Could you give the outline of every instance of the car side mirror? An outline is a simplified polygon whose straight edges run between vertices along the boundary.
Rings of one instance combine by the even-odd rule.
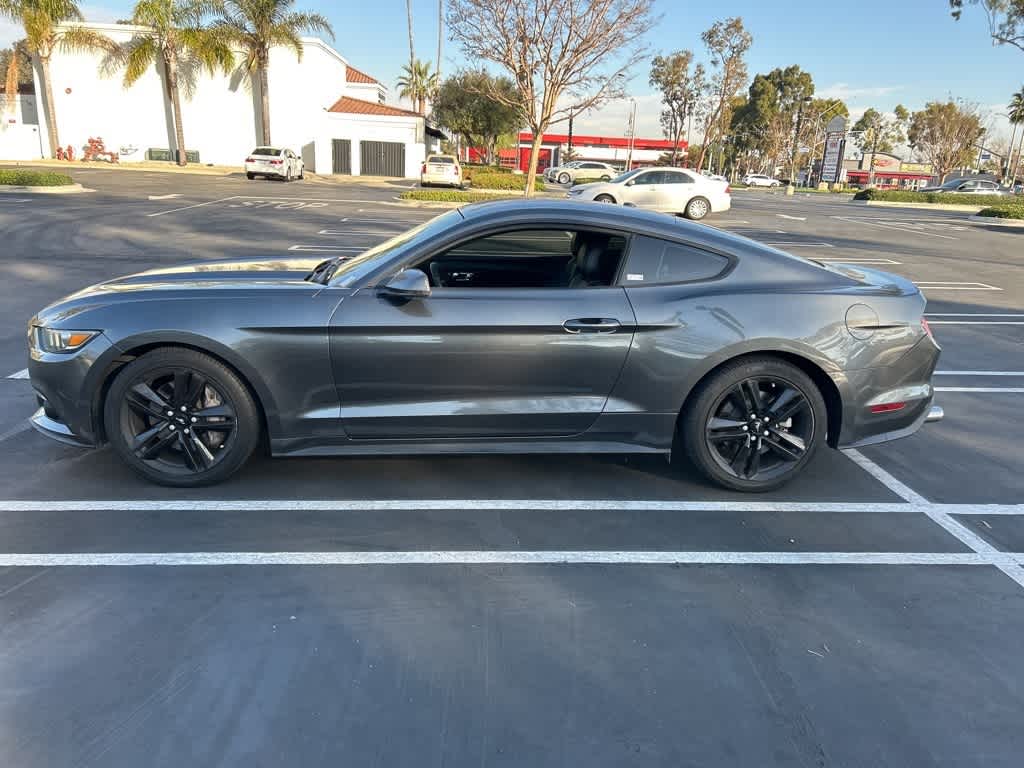
[[[630,187],[635,185],[635,180],[630,180],[626,182],[625,186]]]
[[[390,278],[380,290],[381,294],[392,297],[407,299],[428,297],[431,293],[431,289],[428,276],[421,269],[409,268],[401,271]]]

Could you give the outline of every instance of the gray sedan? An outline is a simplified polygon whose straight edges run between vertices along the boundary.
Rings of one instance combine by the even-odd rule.
[[[775,488],[799,474],[819,448],[866,445],[911,434],[942,414],[932,403],[931,376],[940,353],[923,318],[925,300],[912,282],[863,267],[823,266],[712,228],[635,209],[552,201],[482,203],[447,213],[357,256],[317,262],[278,258],[203,262],[137,274],[85,289],[40,311],[29,323],[30,375],[39,406],[32,423],[48,436],[83,447],[108,443],[131,468],[152,481],[177,487],[221,482],[241,467],[262,441],[277,456],[442,453],[630,452],[686,455],[707,477],[728,488],[751,492]]]

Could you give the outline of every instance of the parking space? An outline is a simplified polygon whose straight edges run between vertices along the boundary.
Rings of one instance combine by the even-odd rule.
[[[645,765],[775,764],[1017,766],[1023,749],[1020,641],[1024,626],[1024,458],[1014,418],[1024,399],[1024,239],[925,212],[878,211],[828,199],[737,192],[732,210],[707,222],[812,258],[893,271],[928,287],[928,318],[944,351],[934,383],[947,418],[904,440],[847,453],[823,450],[803,476],[782,490],[753,497],[711,488],[688,468],[651,456],[455,456],[272,460],[260,455],[229,482],[210,489],[173,490],[141,482],[106,449],[85,451],[55,444],[25,427],[34,402],[25,369],[24,328],[33,311],[81,286],[120,274],[192,259],[356,253],[438,213],[399,205],[387,187],[254,183],[231,177],[168,179],[159,173],[121,182],[104,172],[89,178],[98,192],[71,200],[0,204],[0,224],[10,236],[0,266],[6,287],[0,347],[0,717],[0,753],[10,765],[312,765],[340,752],[354,765]]]

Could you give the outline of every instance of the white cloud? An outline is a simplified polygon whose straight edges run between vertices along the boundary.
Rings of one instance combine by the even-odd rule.
[[[846,102],[863,98],[876,98],[893,93],[902,89],[901,85],[858,87],[852,86],[847,83],[836,83],[816,91],[815,96],[819,98],[840,99]]]
[[[618,137],[626,135],[633,102],[629,99],[622,99],[607,104],[597,110],[592,110],[579,116],[574,119],[574,133],[586,135],[595,135]],[[636,137],[649,138],[662,138],[662,132],[659,120],[661,108],[660,95],[651,93],[634,97],[637,105],[636,128]],[[567,125],[562,124],[556,128],[558,132],[565,132]]]
[[[0,47],[6,47],[16,40],[24,36],[24,32],[21,25],[4,18],[0,18]]]

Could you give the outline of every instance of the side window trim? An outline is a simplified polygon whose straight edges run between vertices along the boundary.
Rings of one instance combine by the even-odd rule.
[[[681,239],[673,239],[635,232],[627,241],[623,256],[614,285],[627,289],[656,288],[716,282],[726,277],[734,270],[738,263],[738,258],[730,253]],[[709,277],[686,280],[669,281],[661,282],[632,281],[627,280],[627,270],[633,249],[642,237],[684,247],[703,252],[723,258],[726,262],[721,271]]]

